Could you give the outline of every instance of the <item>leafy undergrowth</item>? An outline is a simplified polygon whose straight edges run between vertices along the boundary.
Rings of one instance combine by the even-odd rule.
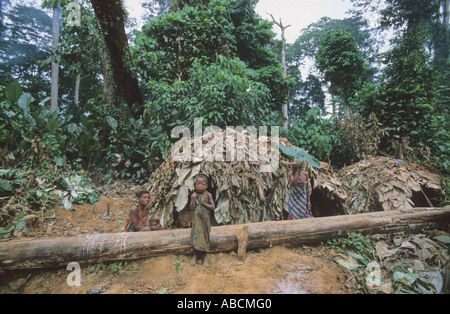
[[[359,233],[351,233],[345,238],[332,239],[326,242],[328,246],[334,249],[339,253],[332,258],[340,265],[354,273],[348,280],[356,280],[358,288],[367,293],[384,293],[388,294],[401,293],[437,294],[450,292],[449,287],[450,272],[449,261],[449,251],[450,237],[448,233],[437,231],[429,231],[419,234],[412,234],[402,233],[383,235],[363,235]]]

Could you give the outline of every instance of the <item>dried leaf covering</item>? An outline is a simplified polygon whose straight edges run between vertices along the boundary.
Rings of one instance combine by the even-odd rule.
[[[348,195],[346,206],[348,214],[352,214],[376,211],[407,210],[419,206],[414,201],[413,195],[415,191],[419,193],[427,200],[429,207],[433,206],[423,190],[432,191],[438,195],[442,193],[440,178],[438,175],[427,172],[423,167],[413,163],[401,161],[386,157],[373,157],[342,169],[338,172],[338,176],[341,180]]]
[[[255,154],[250,148],[260,144],[260,139],[250,136],[246,136],[246,146],[237,148],[237,137],[239,133],[233,130],[228,130],[217,133],[210,133],[203,135],[200,139],[204,147],[211,147],[211,143],[218,135],[224,142],[223,155],[224,161],[208,161],[194,154],[190,155],[194,150],[194,139],[181,138],[172,148],[181,154],[186,153],[184,162],[174,161],[172,154],[168,156],[158,169],[152,174],[150,183],[147,188],[150,192],[150,206],[153,213],[161,217],[161,223],[164,228],[172,226],[174,222],[174,213],[187,209],[190,195],[194,189],[195,177],[201,173],[208,176],[216,206],[214,217],[218,224],[240,224],[254,222],[283,220],[283,210],[288,211],[288,174],[290,160],[280,153],[278,168],[275,172],[262,172],[262,166],[267,165],[270,161],[266,154]],[[310,179],[314,188],[322,188],[333,199],[343,204],[347,198],[341,183],[330,169],[326,168],[316,169],[309,166]],[[235,151],[244,152],[245,160],[241,161],[226,161],[226,154],[231,152],[234,143]],[[271,152],[271,143],[279,142],[286,146],[293,146],[286,139],[282,138],[269,140],[261,137],[267,144],[267,149]]]

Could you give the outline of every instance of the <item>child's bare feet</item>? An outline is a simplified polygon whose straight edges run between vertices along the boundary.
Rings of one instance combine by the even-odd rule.
[[[197,262],[197,255],[195,252],[191,261],[191,265],[194,266]]]
[[[209,266],[209,263],[207,255],[205,254],[203,258],[203,266]]]

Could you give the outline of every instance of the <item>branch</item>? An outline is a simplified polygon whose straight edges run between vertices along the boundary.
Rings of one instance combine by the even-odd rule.
[[[292,25],[284,26],[283,25],[280,17],[280,21],[279,23],[277,22],[276,21],[273,16],[272,14],[266,12],[266,14],[270,15],[274,23],[281,28],[282,31],[291,26]]]

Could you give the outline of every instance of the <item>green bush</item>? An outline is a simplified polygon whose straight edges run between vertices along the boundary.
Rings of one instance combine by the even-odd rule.
[[[294,145],[304,149],[310,154],[323,161],[327,161],[334,147],[339,141],[332,129],[333,129],[331,119],[327,119],[320,117],[320,110],[317,106],[308,111],[304,119],[297,119],[290,128],[288,134],[288,140]]]

